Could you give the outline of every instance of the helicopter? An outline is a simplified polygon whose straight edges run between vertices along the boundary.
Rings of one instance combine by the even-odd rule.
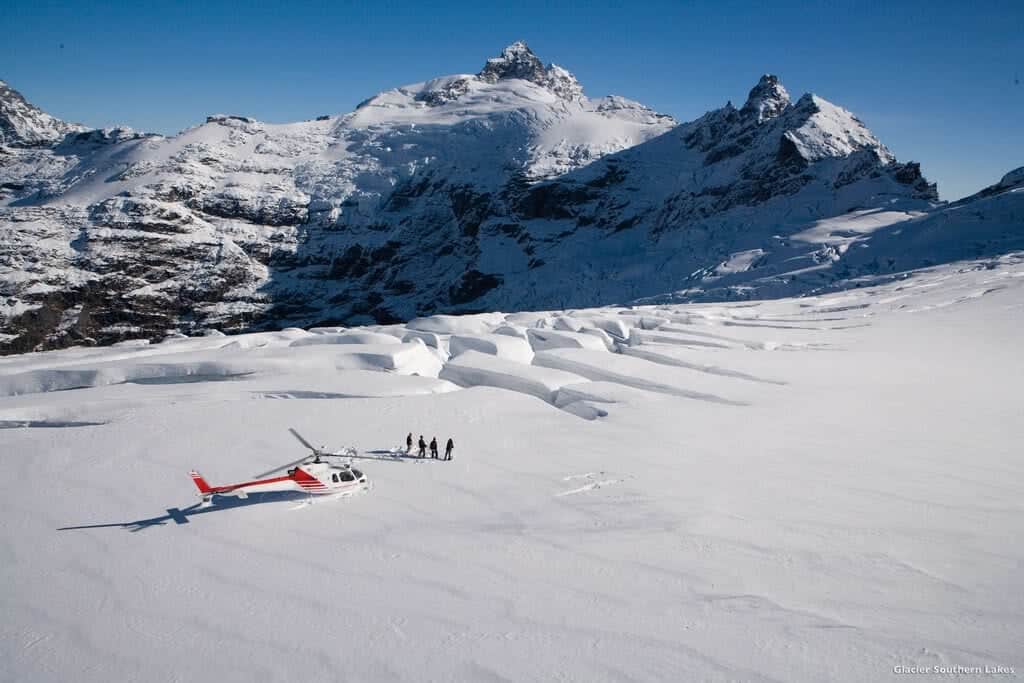
[[[350,458],[358,456],[356,449],[347,447],[337,452],[326,453],[322,448],[315,448],[293,428],[288,428],[292,435],[312,452],[312,456],[305,456],[293,462],[257,475],[253,480],[227,485],[212,486],[194,469],[189,473],[199,491],[203,507],[213,505],[213,495],[234,496],[244,499],[251,493],[286,492],[296,491],[316,495],[343,494],[368,488],[366,476],[349,463],[333,464],[323,460],[330,457]],[[283,470],[287,470],[286,476],[266,478]]]

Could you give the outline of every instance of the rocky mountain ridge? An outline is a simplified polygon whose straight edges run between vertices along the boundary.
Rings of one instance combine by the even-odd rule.
[[[0,79],[0,145],[7,147],[38,147],[52,145],[64,139],[68,134],[83,131],[86,127],[65,122],[50,115],[31,104],[17,91],[12,88],[5,82]]]
[[[0,348],[12,351],[218,329],[232,331],[292,325],[386,323],[432,313],[590,306],[680,291],[689,296],[745,297],[786,288],[788,294],[851,275],[837,267],[821,268],[823,250],[849,246],[841,235],[825,245],[791,239],[818,222],[873,209],[908,220],[944,208],[915,163],[902,163],[851,113],[809,93],[793,103],[777,77],[764,75],[738,110],[730,104],[684,125],[624,97],[588,98],[571,72],[542,62],[524,43],[514,43],[474,75],[455,75],[384,91],[345,115],[282,125],[222,114],[170,138],[122,130],[86,131],[49,117],[6,89],[0,127],[18,131],[18,142],[0,145]],[[811,263],[815,277],[787,275]],[[784,255],[786,267],[761,268]]]

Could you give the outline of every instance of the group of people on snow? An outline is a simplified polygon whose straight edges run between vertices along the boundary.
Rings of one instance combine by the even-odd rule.
[[[418,458],[425,458],[428,445],[425,441],[423,435],[420,435],[418,442]],[[438,446],[437,440],[435,435],[429,443],[430,453],[430,457],[434,459],[439,459]],[[445,450],[445,456],[442,460],[451,460],[454,447],[454,443],[452,438],[448,438]],[[411,454],[413,443],[413,434],[409,433],[406,440],[406,453]]]

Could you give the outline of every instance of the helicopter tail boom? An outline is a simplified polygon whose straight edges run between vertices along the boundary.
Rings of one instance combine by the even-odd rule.
[[[232,495],[245,498],[249,493],[263,493],[273,491],[288,491],[296,489],[296,485],[302,490],[315,490],[325,486],[319,481],[297,467],[286,476],[254,480],[224,485],[218,485],[212,486],[195,470],[190,471],[190,475],[204,500],[208,500],[214,495]]]
[[[190,475],[200,492],[205,495],[213,493],[213,490],[203,477],[196,471],[190,471]]]

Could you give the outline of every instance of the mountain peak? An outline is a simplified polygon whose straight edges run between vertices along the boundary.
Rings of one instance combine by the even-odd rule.
[[[0,144],[15,146],[36,146],[53,144],[60,141],[68,133],[84,130],[83,127],[65,122],[50,115],[28,102],[20,93],[0,79]]]
[[[545,87],[559,97],[566,100],[574,100],[582,97],[582,88],[573,74],[558,65],[551,64],[546,67],[524,41],[517,41],[504,48],[499,56],[488,59],[484,67],[476,76],[482,80],[493,84],[501,80],[520,79]]]
[[[545,76],[545,70],[542,62],[523,41],[517,41],[506,47],[498,57],[488,59],[485,65],[478,75],[482,80],[491,83],[506,79],[520,79],[542,84]]]
[[[518,56],[522,55],[525,56],[536,57],[525,41],[515,41],[503,49],[502,53],[502,57]]]
[[[775,75],[771,74],[763,74],[759,81],[749,93],[748,98],[741,111],[743,114],[756,116],[758,123],[776,117],[784,111],[790,104],[789,94]]]

